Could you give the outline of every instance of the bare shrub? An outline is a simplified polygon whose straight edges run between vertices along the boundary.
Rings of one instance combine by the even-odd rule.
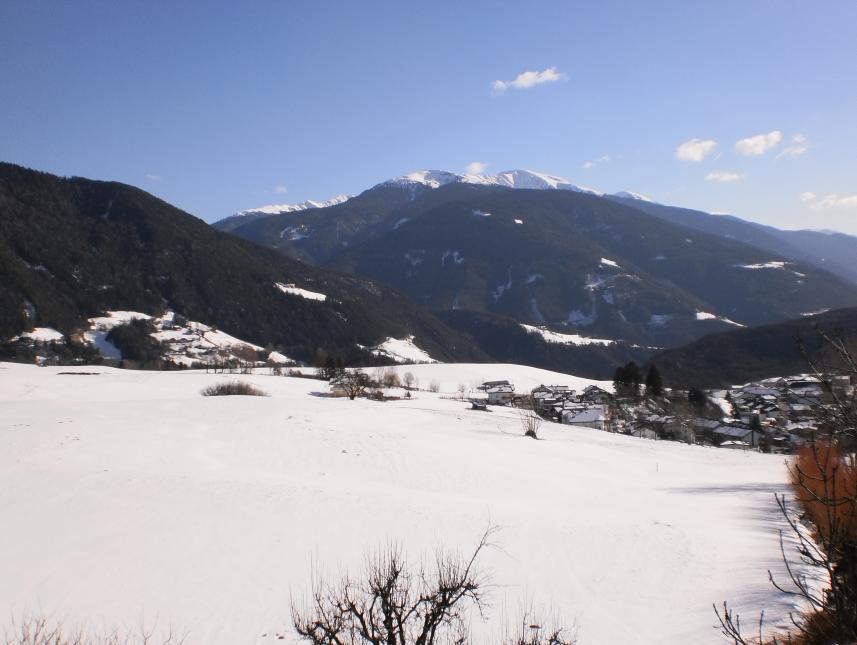
[[[432,380],[429,385],[429,391],[435,393],[439,392],[440,388],[440,383],[436,380]]]
[[[224,382],[208,386],[201,391],[202,396],[226,396],[235,395],[258,396],[268,396],[268,394],[259,388],[249,383],[237,381],[232,382]]]
[[[521,409],[519,413],[519,417],[521,424],[524,436],[530,437],[534,439],[538,439],[538,432],[541,426],[542,420],[540,416],[529,410],[525,410]]]
[[[493,532],[489,527],[470,556],[465,558],[440,550],[435,555],[434,568],[422,566],[415,570],[409,568],[399,546],[390,545],[368,558],[362,578],[356,579],[346,576],[338,582],[330,583],[315,580],[311,596],[300,607],[293,601],[291,606],[292,620],[295,629],[302,639],[316,645],[465,645],[471,642],[468,617],[473,610],[484,616],[486,579],[477,569],[476,562]],[[544,629],[527,620],[518,634],[501,639],[504,645],[572,645],[574,641],[563,637],[563,629]]]
[[[523,613],[515,630],[507,634],[503,640],[504,645],[574,645],[577,641],[575,630],[553,625],[546,621],[539,619],[531,609]]]
[[[26,615],[19,619],[13,618],[10,625],[2,636],[2,645],[181,645],[186,638],[176,636],[170,627],[166,634],[155,636],[155,630],[142,628],[137,632],[124,633],[117,630],[104,633],[95,632],[81,628],[67,628],[61,622],[42,615]]]

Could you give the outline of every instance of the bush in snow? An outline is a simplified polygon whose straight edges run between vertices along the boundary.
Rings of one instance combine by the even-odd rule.
[[[266,392],[249,383],[234,381],[236,382],[228,382],[220,383],[206,387],[200,392],[204,396],[222,396],[237,395],[260,396],[269,396]]]
[[[534,439],[538,439],[538,432],[542,422],[542,418],[530,410],[521,410],[519,416],[523,430],[524,436],[530,437]]]

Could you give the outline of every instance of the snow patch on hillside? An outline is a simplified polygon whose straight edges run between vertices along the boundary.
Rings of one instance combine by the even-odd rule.
[[[784,261],[770,261],[763,263],[750,264],[742,265],[735,265],[740,268],[757,270],[758,269],[784,269],[788,263]]]
[[[716,320],[735,326],[740,327],[744,327],[745,325],[734,321],[728,318],[720,316],[707,312],[697,311],[695,315],[695,319],[699,321],[710,320]]]
[[[421,349],[415,344],[413,334],[404,339],[397,339],[389,337],[383,342],[371,348],[370,352],[378,356],[384,356],[400,363],[437,363],[428,353]]]
[[[464,261],[464,257],[457,251],[447,250],[441,257],[441,266],[445,268],[447,259],[450,258],[455,265],[461,265]]]
[[[521,327],[525,329],[528,333],[540,335],[545,342],[557,344],[581,346],[592,345],[608,346],[616,343],[612,340],[586,337],[575,334],[564,334],[553,331],[543,327],[537,327],[521,323]]]
[[[620,268],[620,265],[614,261],[606,258],[601,257],[600,262],[601,266],[608,266],[614,268]]]
[[[13,338],[12,340],[26,339],[38,343],[62,342],[64,338],[63,334],[55,329],[48,327],[36,327],[31,330],[23,333]]]
[[[281,291],[287,294],[301,297],[306,299],[324,302],[328,297],[324,294],[308,290],[298,287],[292,283],[275,283],[275,286]]]

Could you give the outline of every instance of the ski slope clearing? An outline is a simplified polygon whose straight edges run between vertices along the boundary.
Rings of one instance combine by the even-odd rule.
[[[782,621],[789,606],[768,584],[766,569],[781,575],[777,531],[784,527],[774,507],[773,492],[786,488],[782,457],[681,445],[545,424],[540,442],[523,437],[515,410],[500,407],[478,412],[447,394],[415,393],[412,400],[378,402],[319,396],[328,389],[322,381],[264,375],[209,375],[199,372],[140,372],[103,367],[57,368],[0,363],[0,515],[11,530],[0,531],[0,616],[33,609],[100,627],[170,624],[192,644],[237,645],[296,641],[288,630],[290,596],[304,593],[314,570],[335,576],[346,568],[359,571],[365,553],[391,539],[401,542],[414,560],[440,545],[469,552],[489,523],[502,527],[481,563],[494,584],[488,624],[473,616],[476,643],[490,643],[502,625],[516,620],[520,603],[534,601],[579,624],[580,643],[720,643],[710,603],[728,599],[748,615],[764,606],[767,617]],[[434,378],[450,387],[481,378],[509,378],[520,388],[538,382],[571,383],[566,375],[501,365],[416,365],[396,368],[413,372],[424,384]],[[202,397],[201,388],[226,380],[246,380],[268,393],[270,397]]]

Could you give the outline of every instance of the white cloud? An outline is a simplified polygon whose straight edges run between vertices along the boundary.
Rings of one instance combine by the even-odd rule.
[[[465,166],[465,172],[469,174],[481,174],[487,166],[487,163],[478,161],[474,161]]]
[[[769,133],[756,135],[742,139],[736,142],[734,146],[735,151],[739,154],[747,156],[756,156],[765,154],[767,151],[776,146],[782,141],[783,136],[782,132],[777,129]]]
[[[526,71],[521,73],[512,80],[507,81],[499,80],[495,80],[492,84],[492,89],[495,94],[499,94],[505,92],[508,88],[524,89],[536,86],[541,84],[561,81],[567,79],[567,75],[563,73],[557,72],[556,67],[550,67],[542,71]]]
[[[598,165],[608,163],[612,160],[610,155],[604,155],[594,160],[589,160],[583,163],[582,167],[585,169],[590,169]]]
[[[791,139],[788,145],[777,157],[778,159],[785,156],[792,157],[800,156],[808,152],[809,147],[809,143],[806,137],[801,134],[795,134]]]
[[[805,191],[800,194],[800,200],[805,203],[811,202],[816,199],[816,194],[810,191]]]
[[[146,174],[145,176],[147,180],[154,181],[161,181],[162,179],[163,178],[159,175],[155,174]]]
[[[701,161],[713,151],[716,146],[716,141],[694,138],[680,144],[676,149],[675,155],[679,160],[697,162]]]
[[[278,194],[286,194],[288,191],[287,186],[283,185],[278,185],[274,188],[274,192]]]
[[[706,181],[723,182],[734,182],[743,179],[744,175],[738,173],[726,171],[716,171],[707,174],[705,178]]]
[[[818,211],[822,210],[826,210],[834,208],[843,209],[857,209],[857,195],[855,195],[840,197],[835,194],[829,194],[820,199],[819,201],[812,205],[813,209]]]

